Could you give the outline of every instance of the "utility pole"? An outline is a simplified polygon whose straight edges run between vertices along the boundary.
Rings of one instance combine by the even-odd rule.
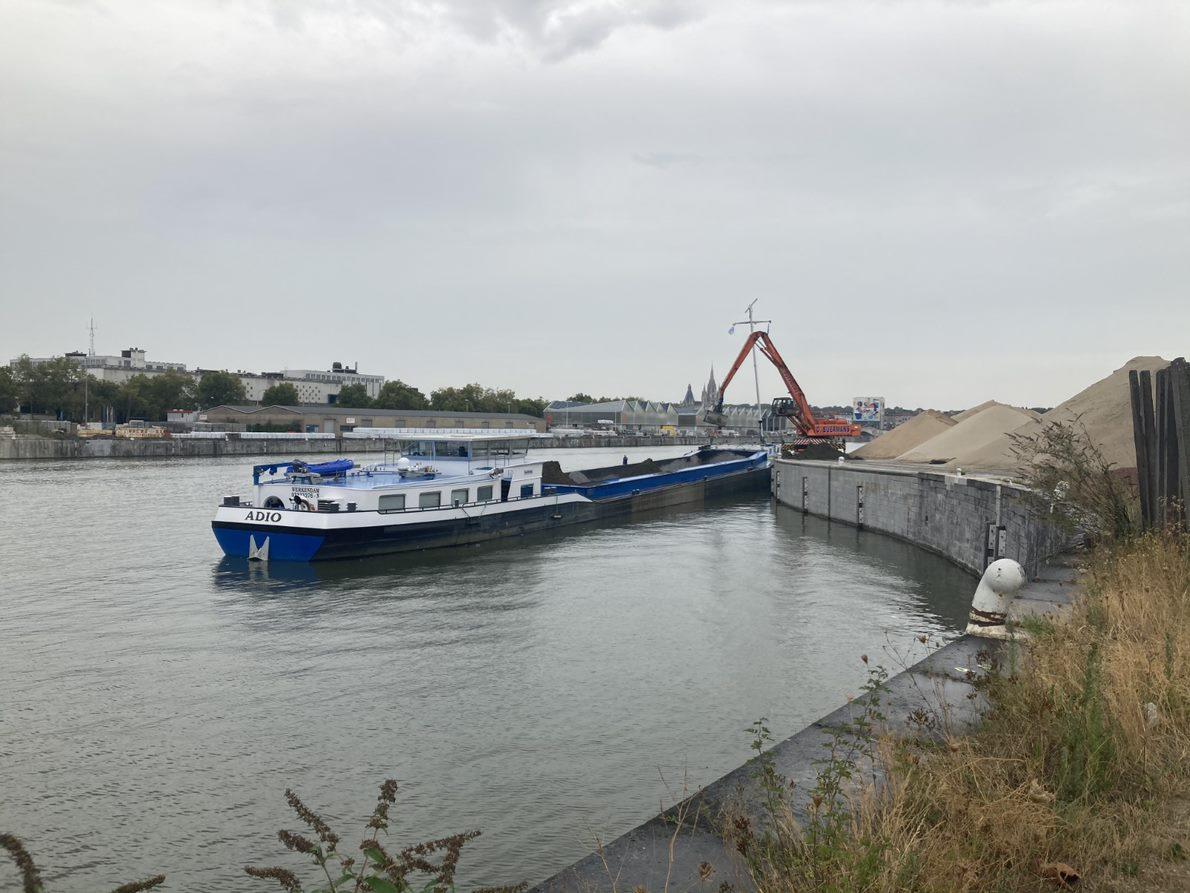
[[[753,314],[753,308],[759,299],[755,299],[746,307],[747,319],[733,323],[728,333],[733,333],[736,325],[748,324],[750,334],[755,331],[756,326],[762,324],[770,327],[773,320],[755,320]],[[763,441],[763,429],[762,425],[763,415],[760,398],[758,374],[758,364],[755,345],[751,351],[754,370],[754,376],[756,399],[758,414],[758,431]]]

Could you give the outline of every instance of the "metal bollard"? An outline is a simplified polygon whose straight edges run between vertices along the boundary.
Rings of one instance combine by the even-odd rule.
[[[1025,574],[1021,565],[1012,559],[1003,558],[990,563],[983,575],[975,592],[966,633],[970,635],[1001,639],[1012,638],[1004,624],[1011,601],[1026,582]]]

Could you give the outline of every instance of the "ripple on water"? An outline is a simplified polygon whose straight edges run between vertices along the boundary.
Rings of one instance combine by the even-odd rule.
[[[963,624],[972,580],[940,559],[883,537],[824,524],[756,497],[664,512],[638,522],[588,526],[555,537],[530,537],[448,552],[319,565],[251,567],[221,559],[208,525],[217,496],[242,488],[249,459],[152,462],[12,463],[0,467],[8,517],[0,570],[0,824],[26,838],[55,890],[73,892],[166,870],[177,889],[243,889],[242,864],[283,860],[273,832],[294,823],[282,796],[289,785],[350,837],[365,822],[381,779],[402,779],[394,841],[482,827],[463,860],[464,884],[539,879],[649,816],[683,789],[704,784],[747,759],[747,723],[766,714],[776,735],[788,735],[840,703],[864,678],[858,654],[910,648],[917,633],[949,637]],[[620,461],[618,450],[593,457],[564,451],[565,463],[594,465]],[[632,459],[666,454],[659,450],[628,451]]]

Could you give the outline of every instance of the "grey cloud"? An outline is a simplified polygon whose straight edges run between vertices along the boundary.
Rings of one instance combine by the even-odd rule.
[[[1190,14],[1184,4],[941,4],[936,2],[659,4],[505,2],[412,4],[289,0],[280,20],[273,1],[109,3],[102,12],[19,0],[0,7],[0,308],[0,360],[23,350],[46,353],[78,346],[86,318],[97,315],[105,340],[144,342],[158,358],[232,367],[310,365],[330,350],[427,387],[475,379],[535,393],[586,389],[675,398],[739,346],[724,334],[740,305],[756,297],[813,400],[883,392],[890,401],[954,406],[995,396],[1034,404],[1056,401],[1135,353],[1185,353],[1177,338],[1190,327],[1183,286],[1190,278],[1190,122],[1173,111],[1190,106]],[[1017,356],[1009,363],[997,353],[997,332],[1011,332]],[[1026,358],[1045,358],[1044,378]]]
[[[273,23],[286,30],[300,30],[310,17],[333,15],[350,20],[371,20],[407,37],[412,27],[447,23],[473,39],[487,43],[509,42],[543,61],[556,62],[600,47],[614,32],[627,27],[647,27],[670,31],[702,16],[701,0],[494,0],[464,0],[400,3],[384,0],[269,0]]]

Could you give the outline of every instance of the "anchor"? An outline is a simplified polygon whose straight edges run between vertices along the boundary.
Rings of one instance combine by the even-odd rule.
[[[249,543],[248,560],[266,562],[269,560],[269,536],[264,537],[262,545],[257,548],[254,536],[250,535]]]

